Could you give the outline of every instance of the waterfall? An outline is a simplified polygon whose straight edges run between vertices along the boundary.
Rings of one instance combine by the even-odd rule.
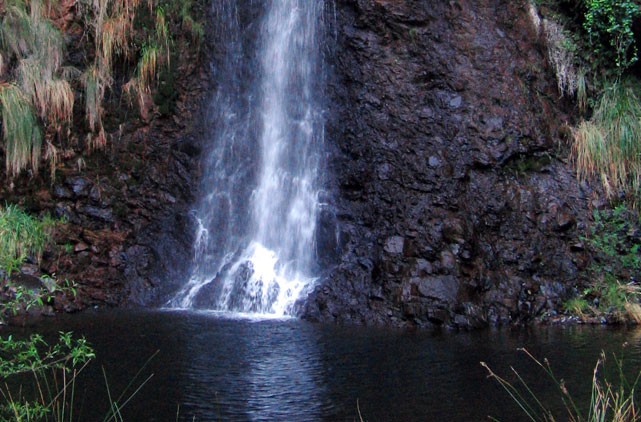
[[[213,67],[219,88],[211,101],[209,120],[211,153],[205,163],[201,200],[195,214],[198,227],[194,249],[194,264],[190,279],[171,301],[171,306],[281,315],[293,314],[295,302],[309,292],[315,281],[315,239],[324,137],[322,86],[323,67],[321,54],[324,1],[320,0],[270,0],[242,5],[236,0],[216,0],[214,4],[218,38],[225,44],[219,47],[225,60]],[[255,7],[260,5],[261,15],[246,17],[242,7]]]

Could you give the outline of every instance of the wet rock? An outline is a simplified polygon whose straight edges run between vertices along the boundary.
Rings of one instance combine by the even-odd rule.
[[[449,104],[450,108],[451,108],[455,109],[460,107],[463,101],[461,96],[460,95],[456,95],[450,99]]]
[[[113,212],[109,209],[105,209],[89,205],[79,208],[79,212],[88,216],[101,220],[105,222],[113,222]]]
[[[73,198],[73,194],[72,194],[71,190],[64,186],[60,185],[55,185],[53,191],[53,197],[59,199],[69,199]]]
[[[387,239],[385,243],[384,250],[388,253],[394,255],[399,255],[403,253],[404,244],[405,240],[402,236],[392,236]]]
[[[428,160],[428,165],[431,167],[436,167],[440,166],[441,162],[438,157],[434,156],[430,156]]]
[[[566,211],[561,211],[556,215],[557,230],[564,231],[569,229],[575,224],[576,220],[574,216],[570,213]]]
[[[80,197],[84,197],[88,196],[92,185],[90,181],[83,177],[79,176],[75,177],[66,178],[65,183],[71,190],[75,196]]]
[[[340,251],[339,239],[337,235],[338,231],[335,213],[328,207],[323,207],[319,212],[316,233],[316,242],[317,252],[316,250],[317,261],[324,265],[330,265],[335,262]]]
[[[45,287],[40,278],[34,275],[29,274],[20,272],[19,273],[13,274],[10,279],[12,284],[19,287],[23,288],[36,293]]]
[[[78,242],[74,247],[74,252],[81,252],[85,251],[89,249],[89,245],[83,242]]]
[[[456,258],[454,254],[450,251],[449,250],[445,250],[441,252],[440,256],[440,260],[441,268],[451,271],[456,269],[457,265]]]
[[[436,276],[413,280],[412,283],[417,285],[419,294],[424,297],[451,304],[455,303],[459,287],[459,284],[456,278],[452,276]]]
[[[581,283],[578,264],[585,262],[586,249],[575,247],[589,218],[587,199],[590,186],[579,184],[571,167],[556,148],[558,129],[570,119],[557,99],[555,78],[547,70],[546,59],[531,29],[525,1],[383,2],[377,0],[337,1],[336,48],[330,58],[334,76],[327,85],[332,107],[327,139],[336,143],[329,146],[329,171],[338,181],[332,204],[342,241],[340,256],[302,311],[322,320],[403,325],[446,324],[462,328],[525,321],[560,307],[562,294],[549,287],[559,280],[569,285]],[[414,17],[422,22],[419,32],[401,30]],[[359,259],[373,262],[373,268],[358,265]],[[535,285],[540,286],[538,291],[520,296]],[[510,63],[509,70],[495,63]]]

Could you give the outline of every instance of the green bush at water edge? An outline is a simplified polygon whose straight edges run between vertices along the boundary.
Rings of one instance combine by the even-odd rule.
[[[566,311],[584,318],[605,316],[614,321],[623,322],[628,321],[641,322],[641,288],[637,279],[641,270],[641,238],[638,233],[641,224],[637,211],[628,209],[625,205],[620,205],[611,210],[595,211],[593,215],[594,219],[590,235],[583,239],[589,246],[593,255],[593,262],[587,271],[591,285],[583,290],[579,296],[568,300],[565,304]]]

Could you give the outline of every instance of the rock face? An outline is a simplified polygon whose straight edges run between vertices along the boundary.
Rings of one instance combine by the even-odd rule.
[[[148,305],[161,303],[168,292],[175,290],[182,281],[191,259],[193,228],[189,210],[195,200],[195,187],[199,179],[200,144],[204,98],[209,89],[211,78],[202,59],[196,58],[193,49],[182,48],[176,58],[171,104],[161,104],[153,110],[154,116],[149,121],[134,113],[118,122],[120,103],[108,104],[106,115],[115,122],[106,127],[108,142],[107,149],[87,153],[78,139],[71,139],[69,148],[61,151],[54,181],[44,174],[21,177],[0,189],[0,200],[19,204],[33,215],[48,213],[67,222],[56,228],[55,245],[45,252],[37,272],[53,275],[62,283],[65,279],[77,283],[77,297],[70,303],[60,303],[60,310],[73,311],[92,305]],[[171,110],[163,114],[160,109],[164,106]]]
[[[579,240],[585,229],[590,192],[578,183],[566,159],[567,111],[557,92],[554,77],[546,64],[545,48],[528,20],[527,0],[336,0],[329,6],[333,51],[328,56],[333,71],[328,91],[331,104],[328,128],[328,194],[322,200],[317,244],[325,274],[300,311],[309,320],[370,324],[470,327],[524,321],[539,315],[555,313],[579,279],[587,258]],[[69,222],[58,236],[58,245],[44,257],[41,269],[79,282],[77,303],[64,305],[67,311],[93,304],[158,304],[184,280],[191,257],[193,227],[189,215],[200,178],[202,123],[211,82],[205,63],[192,57],[180,57],[177,73],[174,112],[111,129],[108,153],[63,152],[56,180],[24,179],[0,190],[0,199],[20,203],[30,212],[51,211]],[[223,49],[213,41],[209,49],[214,57]]]
[[[340,257],[307,301],[302,315],[312,320],[375,324],[472,327],[520,321],[546,313],[553,314],[579,279],[586,253],[577,244],[586,224],[588,193],[577,181],[566,159],[566,115],[551,71],[546,64],[545,49],[528,18],[527,1],[485,0],[336,0],[336,46],[332,59],[334,78],[329,90],[333,107],[327,138],[334,148],[330,151],[329,168],[335,187],[333,208],[340,233],[338,251],[325,251]]]

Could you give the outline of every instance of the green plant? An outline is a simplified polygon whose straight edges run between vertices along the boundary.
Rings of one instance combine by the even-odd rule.
[[[11,336],[4,338],[0,337],[0,394],[4,399],[4,403],[0,405],[0,420],[9,420],[21,422],[39,421],[66,421],[83,420],[81,415],[76,415],[75,397],[77,388],[76,383],[80,374],[95,357],[95,351],[84,338],[75,339],[71,332],[60,332],[57,341],[51,345],[39,334],[32,334],[28,339],[15,339]],[[142,381],[138,381],[148,365],[159,352],[155,352],[143,365],[119,395],[112,394],[104,367],[102,371],[105,383],[109,408],[102,421],[124,421],[122,410],[152,378],[154,374],[146,375]]]
[[[582,318],[585,317],[586,313],[590,310],[590,306],[588,302],[585,298],[572,298],[564,303],[564,310],[570,313],[578,316]]]
[[[60,294],[73,298],[77,295],[77,284],[69,280],[65,280],[59,283],[50,276],[44,275],[40,277],[41,284],[34,286],[26,286],[9,281],[5,282],[4,289],[4,300],[0,300],[0,322],[3,322],[6,317],[13,316],[26,312],[33,307],[41,307],[51,302],[54,297]]]
[[[5,141],[5,152],[6,166],[8,173],[15,176],[24,168],[30,165],[35,172],[38,168],[40,152],[42,144],[42,133],[38,125],[34,110],[18,86],[11,84],[0,85],[0,104],[2,115],[3,137]]]
[[[16,315],[20,312],[25,312],[34,306],[43,306],[45,301],[43,299],[46,293],[44,289],[42,288],[34,290],[26,287],[8,282],[5,286],[5,290],[10,291],[10,299],[0,302],[0,320],[4,320],[5,316],[10,315]]]
[[[124,90],[134,94],[141,108],[148,108],[153,99],[151,92],[158,80],[158,70],[169,63],[173,36],[171,30],[180,26],[193,40],[197,50],[205,33],[202,24],[193,19],[191,13],[192,3],[173,0],[79,0],[75,2],[63,2],[44,0],[7,0],[0,3],[0,108],[7,173],[12,178],[28,167],[36,174],[42,159],[49,161],[51,180],[55,178],[60,143],[67,141],[74,114],[75,98],[82,98],[88,129],[86,137],[88,150],[102,148],[107,144],[108,136],[103,120],[105,103],[111,99],[117,99],[122,90],[114,88],[113,71],[117,67],[133,80]],[[66,34],[72,27],[83,35],[78,48],[89,61],[83,70],[66,65]],[[81,18],[69,26],[56,15],[62,7],[68,17],[74,15]],[[81,96],[73,91],[79,88],[85,89]]]
[[[586,12],[583,26],[587,33],[595,58],[602,60],[614,60],[619,73],[637,61],[637,48],[632,27],[633,22],[640,14],[639,7],[634,0],[585,0]]]
[[[185,0],[180,3],[179,17],[180,15],[182,29],[188,33],[196,44],[198,50],[204,38],[204,27],[202,23],[194,19],[192,15],[192,11],[193,7],[192,0]]]
[[[639,302],[641,295],[641,287],[636,282],[636,276],[641,269],[641,257],[639,253],[641,242],[634,234],[639,222],[637,212],[628,209],[625,205],[620,205],[611,210],[597,211],[593,213],[594,221],[590,230],[590,235],[582,239],[589,245],[594,257],[594,261],[588,269],[587,274],[591,281],[591,285],[585,289],[579,297],[568,300],[564,306],[566,311],[583,318],[588,315],[607,315],[616,320],[621,321],[630,320],[641,323],[641,306]]]
[[[91,360],[95,357],[94,351],[84,338],[74,339],[71,333],[61,333],[56,343],[51,347],[41,335],[35,334],[24,340],[15,339],[11,336],[0,339],[0,378],[3,382],[0,388],[0,394],[4,399],[4,404],[0,405],[0,416],[3,420],[26,421],[57,421],[74,420],[73,407],[77,377]],[[33,379],[33,389],[28,391],[24,383],[24,379]]]
[[[55,223],[55,221],[48,217],[39,220],[27,214],[15,205],[7,205],[3,208],[0,208],[0,269],[5,271],[7,277],[22,264],[29,254],[33,255],[38,261],[44,249],[51,239],[51,230]]]
[[[537,359],[525,349],[517,349],[523,352],[538,366],[542,369],[558,392],[563,408],[563,412],[555,412],[548,403],[539,398],[537,394],[513,367],[509,367],[516,381],[511,382],[495,373],[484,361],[480,364],[488,371],[489,377],[495,380],[518,406],[528,420],[535,422],[551,422],[559,420],[568,420],[574,422],[602,422],[606,421],[619,422],[637,421],[641,415],[637,411],[636,387],[638,386],[641,373],[631,382],[626,377],[623,368],[623,361],[614,356],[615,368],[618,375],[618,383],[614,384],[606,379],[601,379],[600,374],[606,364],[606,355],[602,353],[595,366],[592,377],[590,402],[587,411],[576,403],[568,389],[563,379],[557,379],[547,358],[542,362]]]
[[[623,81],[614,83],[606,87],[595,109],[591,119],[580,123],[574,134],[575,141],[572,150],[573,157],[580,179],[595,176],[599,178],[609,199],[617,197],[622,193],[628,193],[636,202],[641,188],[641,144],[638,140],[638,135],[641,131],[641,102],[637,96],[635,87],[631,83]]]

